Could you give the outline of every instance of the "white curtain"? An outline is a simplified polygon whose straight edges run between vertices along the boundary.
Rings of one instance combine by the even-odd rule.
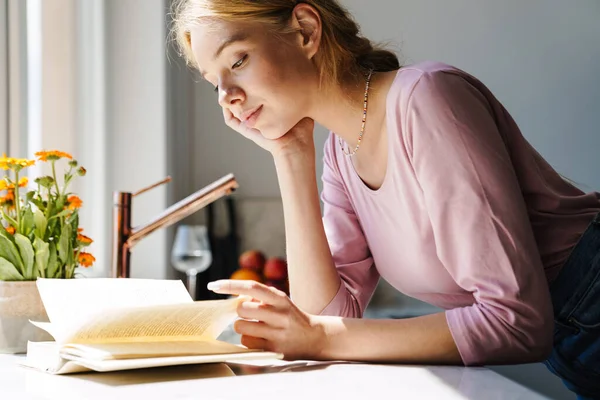
[[[0,153],[6,152],[8,149],[8,128],[9,124],[8,119],[8,24],[7,13],[8,9],[6,0],[0,0]]]
[[[97,260],[96,268],[80,271],[86,276],[106,276],[110,265],[109,228],[111,215],[105,176],[106,167],[105,90],[104,2],[83,0],[0,0],[0,153],[4,152],[13,157],[33,158],[36,151],[57,149],[71,154],[89,171],[86,176],[75,181],[70,188],[85,201],[80,213],[80,220],[88,235],[94,239],[91,249]],[[50,173],[40,163],[28,170],[30,181],[40,175]]]
[[[133,192],[165,177],[168,173],[167,158],[168,151],[167,126],[166,0],[0,0],[0,90],[8,106],[4,107],[0,96],[0,150],[15,157],[32,157],[36,151],[57,149],[71,153],[87,170],[88,174],[69,187],[82,198],[84,204],[80,212],[80,222],[85,231],[94,241],[90,249],[97,261],[94,267],[80,272],[89,277],[109,276],[111,263],[112,210],[112,191],[119,190]],[[132,252],[132,277],[165,278],[170,273],[167,258],[167,233],[163,230],[145,239]],[[161,187],[135,200],[133,215],[134,225],[145,223],[167,207],[171,187]],[[47,171],[34,169],[28,172],[32,178]],[[2,51],[2,43],[8,43],[7,51]],[[11,82],[7,91],[5,81]]]

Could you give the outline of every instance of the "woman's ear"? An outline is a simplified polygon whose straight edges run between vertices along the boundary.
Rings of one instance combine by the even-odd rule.
[[[320,16],[316,9],[310,5],[305,3],[299,3],[293,10],[291,23],[293,29],[298,33],[298,44],[309,60],[312,59],[318,51],[321,39],[322,31],[322,25]]]

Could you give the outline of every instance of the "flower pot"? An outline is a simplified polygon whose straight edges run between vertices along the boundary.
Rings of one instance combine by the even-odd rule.
[[[42,321],[49,321],[39,294],[35,281],[25,281],[21,282],[5,281],[0,281],[0,353],[5,353],[14,354],[27,352],[27,341],[43,341],[54,340],[49,334],[30,323],[29,320]]]

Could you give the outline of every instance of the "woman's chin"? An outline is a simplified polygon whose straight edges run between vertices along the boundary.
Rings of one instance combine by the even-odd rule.
[[[284,136],[287,132],[285,131],[280,130],[272,128],[264,128],[266,129],[261,129],[260,131],[263,137],[270,140],[276,140]]]
[[[276,140],[284,136],[294,128],[299,122],[289,122],[281,121],[277,124],[266,126],[261,126],[260,129],[262,136],[268,139],[272,140]]]

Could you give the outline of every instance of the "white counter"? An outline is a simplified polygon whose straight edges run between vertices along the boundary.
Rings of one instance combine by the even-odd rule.
[[[143,399],[234,399],[238,400],[261,399],[330,399],[343,400],[352,399],[371,400],[387,398],[398,399],[491,399],[496,400],[545,399],[528,389],[486,368],[438,367],[386,365],[347,363],[310,363],[304,362],[288,363],[276,360],[262,363],[268,366],[240,366],[233,364],[197,365],[160,368],[112,373],[90,373],[60,376],[56,376],[21,367],[17,364],[23,355],[0,355],[0,400],[48,400]]]

